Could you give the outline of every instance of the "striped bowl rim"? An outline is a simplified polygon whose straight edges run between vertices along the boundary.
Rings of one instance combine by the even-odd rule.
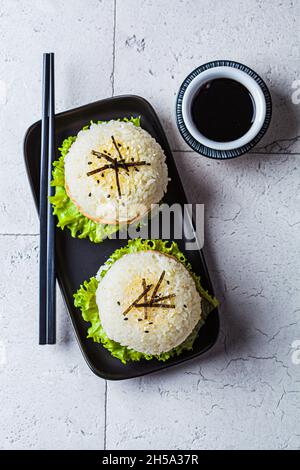
[[[176,116],[177,126],[181,135],[187,144],[196,152],[209,158],[218,159],[229,159],[238,157],[250,151],[261,139],[267,130],[271,121],[272,111],[272,105],[271,96],[267,86],[260,76],[250,68],[247,66],[238,62],[227,60],[217,60],[203,64],[192,71],[185,79],[181,85],[177,96],[176,105]],[[215,68],[216,67],[225,66],[238,69],[246,73],[256,81],[262,90],[266,103],[266,114],[264,122],[258,134],[248,143],[238,148],[230,150],[217,150],[206,146],[197,141],[189,132],[184,121],[182,111],[182,103],[184,94],[188,86],[196,76],[208,69]]]

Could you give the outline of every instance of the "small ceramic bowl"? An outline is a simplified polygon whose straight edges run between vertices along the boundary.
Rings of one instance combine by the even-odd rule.
[[[207,63],[200,66],[188,75],[182,84],[178,93],[176,107],[177,126],[183,138],[190,147],[195,151],[209,158],[222,159],[227,159],[237,157],[247,152],[255,146],[265,133],[271,121],[272,107],[271,97],[268,88],[262,79],[252,70],[248,67],[240,63],[226,60],[220,60]],[[209,139],[199,132],[193,121],[191,114],[191,108],[192,102],[199,89],[204,83],[219,78],[226,78],[234,80],[240,83],[248,89],[254,101],[255,107],[255,115],[250,129],[241,137],[236,140],[228,142],[217,142]]]

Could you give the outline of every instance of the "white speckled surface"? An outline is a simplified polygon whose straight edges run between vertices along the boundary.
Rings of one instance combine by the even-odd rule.
[[[292,103],[293,81],[299,78],[299,32],[300,2],[288,0],[196,0],[190,1],[168,0],[73,0],[71,8],[69,0],[2,0],[0,7],[0,124],[1,162],[0,185],[0,382],[1,412],[0,449],[49,448],[115,449],[300,448],[300,366],[292,361],[292,343],[300,338],[300,233],[299,169],[300,147],[300,106]],[[130,381],[106,383],[92,374],[84,363],[59,295],[58,304],[59,329],[57,346],[41,347],[37,346],[38,284],[38,223],[22,160],[22,139],[28,125],[40,117],[40,89],[41,53],[50,50],[56,52],[57,112],[114,94],[129,93],[141,94],[153,103],[165,125],[190,201],[205,204],[206,218],[205,250],[214,285],[221,302],[221,335],[213,350],[201,358],[169,371]],[[263,76],[272,93],[274,110],[272,126],[260,145],[249,155],[227,162],[210,161],[189,151],[177,132],[174,117],[175,95],[186,74],[200,64],[220,57],[244,62]]]

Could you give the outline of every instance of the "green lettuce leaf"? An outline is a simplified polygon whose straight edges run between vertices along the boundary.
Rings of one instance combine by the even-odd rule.
[[[175,242],[171,242],[159,240],[149,240],[135,239],[129,241],[125,247],[116,250],[101,268],[98,274],[99,280],[93,277],[88,281],[85,281],[74,295],[74,305],[80,309],[84,320],[91,323],[91,325],[88,330],[88,338],[92,338],[96,342],[101,343],[112,355],[120,360],[124,365],[128,361],[138,361],[142,359],[150,360],[154,358],[160,361],[166,361],[172,357],[180,355],[184,350],[191,350],[196,339],[199,331],[205,320],[209,312],[218,305],[218,301],[213,297],[201,286],[200,277],[193,273],[191,265],[188,261]],[[202,305],[203,317],[193,331],[183,343],[169,351],[155,356],[141,353],[121,345],[113,340],[109,339],[102,327],[96,302],[96,291],[99,283],[113,264],[125,254],[138,252],[146,250],[156,250],[173,256],[179,260],[189,271],[195,282],[198,291],[202,299]]]
[[[57,226],[63,230],[66,226],[71,232],[72,237],[84,238],[88,237],[92,242],[97,243],[102,242],[103,240],[119,230],[119,226],[106,224],[96,223],[82,214],[68,196],[65,189],[64,159],[73,143],[75,142],[77,136],[70,136],[64,140],[60,148],[60,158],[53,163],[53,168],[51,185],[56,188],[53,196],[49,198],[53,208],[53,214],[57,216],[58,220]],[[122,121],[131,122],[138,127],[140,126],[140,117],[123,118]],[[81,130],[88,130],[93,121],[88,125]],[[104,121],[97,121],[98,124]]]

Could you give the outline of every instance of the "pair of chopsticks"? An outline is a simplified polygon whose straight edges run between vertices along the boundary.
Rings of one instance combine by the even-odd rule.
[[[42,104],[41,146],[40,179],[40,198],[39,202],[40,234],[39,284],[39,344],[55,344],[56,340],[56,290],[55,267],[55,232],[54,217],[52,213],[51,205],[48,198],[52,195],[52,188],[50,185],[52,170],[52,164],[54,160],[55,150],[54,105],[54,53],[44,53],[43,58]]]

